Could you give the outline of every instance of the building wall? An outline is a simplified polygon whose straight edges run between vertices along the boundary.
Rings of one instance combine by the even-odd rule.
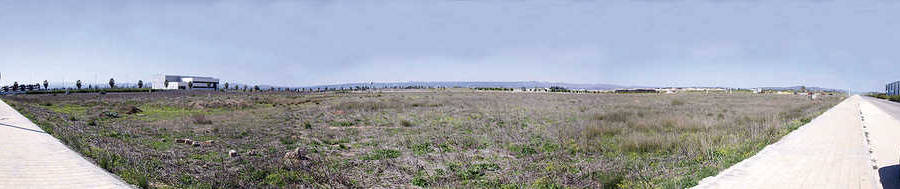
[[[165,76],[161,74],[156,74],[151,81],[151,88],[156,89],[166,89],[166,81],[167,83]]]
[[[885,93],[888,95],[893,96],[900,95],[900,81],[898,81],[886,85],[885,89]]]
[[[189,83],[193,84],[193,89],[216,89],[218,86],[219,79],[208,77],[185,76],[171,75],[157,75],[158,81],[154,81],[152,87],[155,89],[186,89],[190,88]]]

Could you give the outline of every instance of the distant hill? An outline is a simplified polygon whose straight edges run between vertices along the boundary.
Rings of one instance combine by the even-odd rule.
[[[818,92],[846,92],[846,90],[832,89],[828,88],[816,87],[806,87],[806,90]],[[760,87],[761,89],[766,90],[800,90],[804,87],[802,86],[794,86],[790,87]]]
[[[366,86],[378,88],[405,87],[417,86],[434,87],[461,87],[466,88],[487,87],[510,88],[536,88],[548,88],[553,86],[557,86],[572,89],[605,90],[627,88],[637,88],[637,86],[626,86],[607,84],[579,84],[555,82],[524,81],[514,82],[476,82],[440,81],[438,82],[389,82],[367,83],[351,83],[327,85],[321,85],[302,87],[303,88],[349,88],[357,86]]]

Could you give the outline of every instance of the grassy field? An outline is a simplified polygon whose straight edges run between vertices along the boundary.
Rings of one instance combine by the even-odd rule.
[[[732,94],[584,94],[491,92],[452,89],[397,92],[330,93],[277,93],[169,92],[121,94],[22,95],[1,97],[50,133],[103,168],[140,187],[163,188],[311,187],[320,188],[373,187],[558,188],[680,188],[695,185],[698,181],[748,157],[838,103],[843,97],[829,96],[816,100],[794,95]]]
[[[900,96],[889,96],[885,94],[881,93],[883,94],[878,94],[866,95],[868,96],[876,98],[884,99],[896,102],[900,102]]]

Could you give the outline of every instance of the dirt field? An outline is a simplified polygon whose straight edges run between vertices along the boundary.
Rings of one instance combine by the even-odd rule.
[[[843,97],[830,96],[815,100],[793,95],[733,94],[589,94],[480,92],[469,90],[452,89],[409,92],[307,93],[168,92],[117,94],[33,95],[3,96],[4,100],[67,145],[128,182],[143,187],[194,187],[205,188],[292,187],[338,188],[355,187],[412,187],[555,188],[563,187],[586,188],[678,188],[696,185],[699,180],[750,156],[839,102]]]

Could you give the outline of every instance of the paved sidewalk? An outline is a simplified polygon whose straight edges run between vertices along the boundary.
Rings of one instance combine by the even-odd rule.
[[[818,189],[827,188],[879,188],[877,172],[873,167],[863,131],[859,105],[863,99],[859,96],[852,96],[807,124],[785,136],[779,141],[766,147],[756,155],[741,162],[721,172],[716,176],[703,179],[696,188],[814,188]]]
[[[47,134],[36,125],[20,114],[4,102],[0,100],[0,188],[131,188],[115,176],[96,166],[68,148],[51,135]]]

